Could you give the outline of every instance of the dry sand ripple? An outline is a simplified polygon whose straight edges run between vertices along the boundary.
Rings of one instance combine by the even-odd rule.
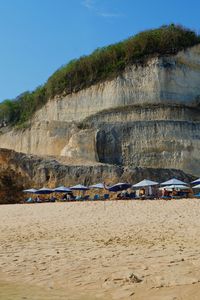
[[[175,201],[122,201],[75,203],[66,203],[0,206],[0,299],[4,300],[33,299],[39,300],[76,299],[193,299],[199,299],[200,291],[200,217],[200,202],[196,200],[179,200]]]

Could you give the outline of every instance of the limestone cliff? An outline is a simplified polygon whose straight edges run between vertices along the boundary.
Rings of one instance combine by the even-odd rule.
[[[200,150],[200,46],[198,45],[172,56],[152,58],[144,65],[127,67],[121,75],[114,79],[94,85],[88,88],[66,96],[50,99],[46,105],[35,114],[28,127],[22,130],[9,128],[0,134],[0,147],[11,149],[29,154],[65,156],[75,160],[78,158],[93,161],[123,166],[157,168],[171,168],[180,169],[195,175],[200,175],[200,160],[199,156]]]
[[[135,183],[145,178],[149,178],[161,182],[173,177],[178,178],[187,182],[194,180],[194,177],[186,174],[182,171],[173,169],[135,168],[104,164],[77,164],[73,161],[69,163],[69,160],[67,163],[58,158],[48,158],[32,155],[28,155],[10,150],[4,149],[0,149],[0,203],[17,203],[25,197],[21,190],[32,187],[39,188],[45,186],[52,188],[62,185],[70,186],[78,183],[79,182],[88,185],[104,181],[109,184],[126,181],[131,183]]]

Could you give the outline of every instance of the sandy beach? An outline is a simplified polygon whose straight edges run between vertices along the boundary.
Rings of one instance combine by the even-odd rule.
[[[0,300],[16,300],[27,299],[32,300],[85,299],[147,299],[152,300],[161,299],[165,300],[180,299],[199,299],[200,291],[200,200],[189,200],[157,201],[111,201],[107,202],[63,203],[19,205],[1,205],[0,213]]]

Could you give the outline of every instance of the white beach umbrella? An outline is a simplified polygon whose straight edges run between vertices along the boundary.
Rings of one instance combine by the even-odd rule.
[[[125,190],[126,190],[131,187],[131,184],[127,183],[118,183],[116,184],[111,186],[107,188],[109,191],[114,192]]]
[[[88,187],[91,189],[104,189],[105,187],[103,183],[99,183],[97,184],[95,184]]]
[[[49,189],[49,188],[44,187],[40,189],[35,192],[37,194],[49,194],[55,191],[53,189]]]
[[[33,188],[32,189],[28,189],[22,191],[25,193],[36,193],[37,190]]]
[[[71,191],[71,189],[67,187],[63,186],[61,186],[56,188],[55,187],[54,192],[61,193],[66,193]]]
[[[200,189],[200,184],[197,185],[191,188],[197,189]]]
[[[170,190],[174,190],[172,189],[179,190],[185,190],[189,189],[189,187],[184,185],[171,185],[167,186],[164,186],[159,188],[159,190],[165,190],[163,189]]]
[[[79,184],[71,187],[69,188],[72,190],[81,190],[79,191],[89,190],[89,187]]]
[[[197,179],[191,182],[193,184],[200,184],[200,178]]]
[[[163,185],[167,185],[165,186],[170,185],[188,185],[188,184],[175,178],[173,178],[169,180],[162,183],[160,184]]]
[[[148,187],[158,185],[159,183],[157,182],[145,179],[139,182],[140,183],[135,184],[131,187],[136,188]]]

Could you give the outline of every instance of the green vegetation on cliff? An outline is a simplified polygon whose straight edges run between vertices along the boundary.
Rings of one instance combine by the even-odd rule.
[[[149,58],[154,56],[171,55],[176,54],[177,52],[200,43],[200,36],[194,32],[181,26],[172,25],[166,26],[162,26],[161,28],[142,32],[126,40],[113,45],[95,50],[91,55],[82,57],[76,60],[73,60],[59,69],[49,78],[45,84],[34,91],[24,93],[15,100],[6,100],[0,104],[0,121],[5,120],[12,124],[23,124],[32,117],[35,111],[41,107],[50,99],[58,95],[64,95],[72,93],[88,87],[96,83],[114,78],[122,72],[126,66],[133,64],[144,64]]]

